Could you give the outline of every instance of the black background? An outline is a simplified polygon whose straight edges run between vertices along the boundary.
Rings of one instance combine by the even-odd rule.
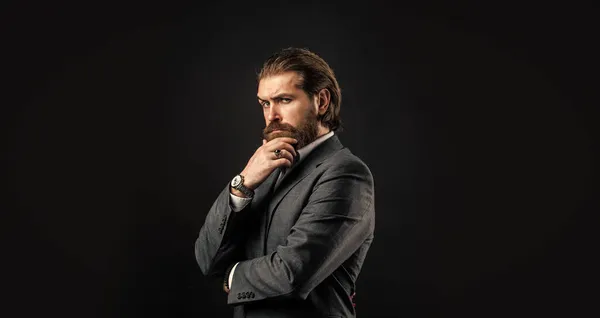
[[[597,302],[595,233],[597,217],[593,130],[597,120],[597,91],[595,14],[590,5],[581,3],[557,4],[522,2],[403,3],[359,2],[355,4],[327,2],[237,3],[223,1],[196,5],[53,2],[45,5],[9,4],[3,7],[5,99],[7,198],[11,218],[4,239],[4,287],[12,316],[111,317],[229,317],[231,313],[218,279],[203,277],[196,265],[192,246],[212,201],[258,147],[264,118],[256,101],[255,75],[264,59],[277,49],[290,46],[306,47],[323,56],[335,70],[343,92],[341,141],[370,166],[376,180],[376,236],[357,284],[357,309],[360,317],[505,317],[580,316]]]

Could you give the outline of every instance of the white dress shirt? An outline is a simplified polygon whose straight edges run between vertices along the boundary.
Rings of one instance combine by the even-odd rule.
[[[318,138],[314,141],[302,148],[297,150],[299,157],[298,162],[293,165],[290,169],[292,169],[299,163],[315,148],[323,142],[332,136],[335,132],[331,131],[330,132]],[[230,193],[230,206],[234,212],[238,212],[242,210],[253,198],[245,198],[239,197]],[[228,282],[229,288],[231,289],[232,280],[235,269],[239,263],[236,263],[232,269],[229,275]],[[280,181],[286,172],[283,168],[276,182],[275,188],[278,186]]]

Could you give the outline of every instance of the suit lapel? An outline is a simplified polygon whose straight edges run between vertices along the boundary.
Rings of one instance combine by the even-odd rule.
[[[257,241],[256,252],[259,252],[261,248],[264,248],[264,242],[266,242],[266,232],[268,221],[268,216],[266,213],[270,200],[272,197],[273,192],[276,181],[280,173],[280,169],[275,169],[260,186],[255,189],[255,195],[251,203],[251,211],[256,211],[254,217],[256,217],[259,225],[259,240]],[[263,254],[255,254],[254,257],[260,256]]]
[[[343,146],[336,135],[334,135],[328,139],[314,149],[308,155],[297,167],[295,167],[286,173],[275,190],[268,206],[268,222],[265,235],[265,239],[270,228],[274,213],[281,201],[290,190],[319,166],[327,158],[337,151],[343,148]]]

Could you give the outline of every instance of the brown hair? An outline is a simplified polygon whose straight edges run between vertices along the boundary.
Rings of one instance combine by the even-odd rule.
[[[324,88],[328,89],[330,93],[330,102],[327,111],[319,117],[323,125],[334,131],[341,127],[340,109],[341,101],[341,90],[332,69],[321,57],[305,48],[296,48],[290,47],[278,51],[266,60],[257,78],[258,83],[262,79],[269,76],[276,75],[289,71],[294,71],[300,76],[301,80],[299,87],[305,91],[311,98]]]

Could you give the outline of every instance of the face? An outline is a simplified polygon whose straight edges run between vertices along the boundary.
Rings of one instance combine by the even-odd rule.
[[[298,74],[294,72],[288,72],[263,78],[259,83],[258,92],[258,101],[262,107],[266,124],[262,137],[268,141],[278,137],[291,137],[298,140],[297,149],[302,148],[316,139],[319,132],[319,123],[317,117],[318,108],[316,100],[312,100],[298,85],[300,81]]]

